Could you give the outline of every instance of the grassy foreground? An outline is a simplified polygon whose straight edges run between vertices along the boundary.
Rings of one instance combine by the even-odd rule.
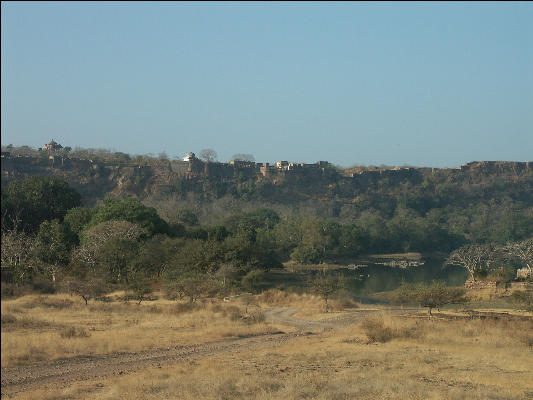
[[[43,389],[19,394],[16,398],[28,399],[356,399],[533,399],[533,320],[522,318],[500,319],[452,319],[465,314],[451,310],[440,314],[432,320],[427,320],[425,311],[397,317],[384,310],[357,323],[320,334],[296,338],[289,343],[272,348],[215,355],[207,358],[105,379],[78,382],[66,389],[57,390]],[[267,332],[275,328],[261,320],[258,306],[240,301],[238,305],[208,302],[194,310],[185,310],[187,306],[161,300],[140,305],[123,303],[97,303],[87,308],[69,295],[31,296],[2,302],[2,366],[22,365],[41,359],[50,359],[86,354],[104,354],[119,351],[135,351],[170,345],[200,342]],[[271,292],[258,298],[259,306],[290,306],[298,310],[300,319],[318,312],[321,302],[312,296],[289,295]],[[334,315],[342,315],[344,311],[337,311]]]
[[[62,294],[55,295],[26,296],[13,300],[2,300],[1,366],[6,367],[19,366],[31,363],[81,356],[101,355],[120,352],[135,352],[171,346],[192,344],[267,333],[275,329],[264,322],[264,318],[258,308],[250,307],[247,311],[244,306],[223,303],[218,300],[202,302],[192,305],[182,302],[160,300],[142,303],[115,301],[109,303],[93,302],[86,306],[80,298]]]

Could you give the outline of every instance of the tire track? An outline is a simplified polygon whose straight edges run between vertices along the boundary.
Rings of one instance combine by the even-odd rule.
[[[248,350],[277,346],[299,337],[317,334],[354,323],[378,310],[358,310],[347,313],[335,318],[313,321],[295,318],[294,314],[298,311],[288,308],[273,308],[265,311],[266,321],[298,328],[297,332],[289,333],[279,332],[199,344],[172,347],[133,353],[117,353],[101,356],[80,357],[58,360],[44,364],[37,364],[20,367],[2,368],[1,373],[1,396],[7,398],[19,393],[34,389],[44,389],[48,387],[55,389],[67,387],[75,381],[101,379],[133,372],[152,367],[160,367],[181,362],[191,361],[210,356],[225,353],[236,353]]]

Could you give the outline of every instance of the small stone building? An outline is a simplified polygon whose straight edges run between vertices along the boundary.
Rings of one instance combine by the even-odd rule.
[[[64,147],[52,139],[48,144],[44,144],[42,148],[44,151],[48,151],[52,152],[61,150]]]
[[[191,152],[187,153],[186,155],[183,159],[183,161],[187,161],[188,162],[192,161],[196,159],[195,153]]]

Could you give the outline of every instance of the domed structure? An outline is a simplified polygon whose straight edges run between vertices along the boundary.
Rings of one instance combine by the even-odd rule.
[[[195,159],[196,159],[195,154],[192,152],[188,152],[190,153],[187,153],[185,157],[184,156],[183,161],[191,161]]]

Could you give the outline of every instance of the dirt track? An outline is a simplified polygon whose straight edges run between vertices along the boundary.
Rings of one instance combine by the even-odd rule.
[[[134,353],[123,353],[94,357],[80,357],[55,361],[50,363],[2,369],[1,374],[1,396],[6,398],[18,393],[34,389],[49,387],[55,389],[66,387],[76,381],[92,379],[104,379],[111,376],[129,373],[151,367],[157,367],[201,358],[223,353],[237,353],[243,351],[280,345],[298,337],[317,334],[356,322],[373,311],[354,311],[345,313],[338,317],[319,321],[310,321],[293,317],[295,310],[284,308],[276,308],[265,311],[267,321],[297,328],[297,333],[286,333],[282,332],[194,345],[180,346]],[[399,310],[390,310],[394,312]]]

